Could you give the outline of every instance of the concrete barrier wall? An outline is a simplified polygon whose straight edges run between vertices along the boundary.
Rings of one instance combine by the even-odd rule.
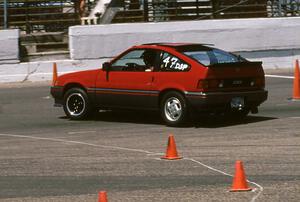
[[[53,64],[55,61],[57,64],[58,75],[64,74],[77,71],[81,71],[91,69],[100,69],[103,62],[107,61],[102,59],[98,59],[96,60],[63,60],[47,61],[33,62],[29,62],[14,64],[0,64],[0,83],[21,82],[32,81],[30,82],[41,81],[52,80]]]
[[[0,30],[0,64],[11,63],[15,63],[19,62],[19,30],[17,29],[14,29],[10,30]]]
[[[191,42],[215,44],[216,47],[229,51],[236,52],[240,52],[255,60],[256,58],[262,52],[270,52],[270,54],[264,54],[267,58],[259,57],[257,58],[261,60],[268,60],[272,58],[271,63],[267,62],[269,66],[275,67],[273,63],[275,57],[281,61],[287,61],[281,57],[295,58],[299,57],[300,43],[300,17],[294,18],[268,18],[217,20],[190,21],[178,22],[148,23],[116,24],[107,25],[77,26],[71,27],[69,31],[70,39],[70,53],[72,59],[94,59],[99,58],[112,57],[131,46],[138,44],[156,42]],[[288,65],[283,62],[279,65]],[[284,52],[288,49],[288,54]]]

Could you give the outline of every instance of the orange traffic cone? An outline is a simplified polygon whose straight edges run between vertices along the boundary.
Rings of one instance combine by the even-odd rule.
[[[236,161],[235,168],[235,173],[231,190],[230,190],[231,192],[242,191],[251,191],[252,189],[248,187],[248,185],[246,180],[245,171],[244,173],[243,163],[240,161]]]
[[[107,200],[107,196],[106,191],[100,191],[98,194],[98,202],[109,202]]]
[[[57,71],[57,65],[54,61],[53,66],[53,75],[52,82],[52,86],[55,86],[55,82],[56,82],[58,76]]]
[[[294,78],[293,93],[293,99],[300,99],[300,77],[299,62],[297,58],[295,66]]]
[[[166,155],[163,157],[161,157],[162,159],[173,160],[181,159],[183,157],[179,157],[177,152],[175,140],[173,135],[169,135],[168,142],[167,150],[166,151]]]

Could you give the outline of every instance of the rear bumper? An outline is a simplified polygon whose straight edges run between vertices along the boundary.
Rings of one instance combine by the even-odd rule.
[[[54,106],[57,107],[61,107],[63,104],[63,87],[57,86],[53,86],[52,88],[51,86],[50,92],[52,96],[55,100],[55,102]]]
[[[190,105],[195,109],[199,111],[210,111],[225,110],[231,107],[230,106],[230,105],[232,98],[239,97],[240,97],[244,98],[245,102],[245,107],[249,109],[253,108],[258,106],[266,100],[268,96],[268,92],[265,90],[254,90],[256,91],[252,91],[230,92],[210,92],[206,93],[200,92],[186,92],[186,97]]]

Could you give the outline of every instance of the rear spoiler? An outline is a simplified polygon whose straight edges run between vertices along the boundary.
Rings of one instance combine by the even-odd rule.
[[[219,63],[208,65],[208,67],[213,68],[219,68],[236,67],[256,67],[260,66],[261,68],[262,64],[262,61],[257,61],[253,62],[249,61],[240,61],[242,62],[226,63]]]

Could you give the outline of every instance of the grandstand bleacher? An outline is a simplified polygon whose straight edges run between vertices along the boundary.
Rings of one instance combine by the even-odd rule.
[[[94,24],[148,22],[177,21],[188,20],[218,19],[241,18],[274,17],[285,17],[300,16],[300,0],[5,0],[0,2],[0,19],[0,28],[17,28],[21,30],[21,42],[24,58],[31,56],[37,57],[49,54],[55,55],[55,51],[59,54],[68,54],[68,42],[66,38],[69,26],[84,24]],[[86,5],[82,11],[82,5]]]
[[[213,19],[243,18],[264,17],[300,16],[300,0],[142,0],[51,0],[5,0],[0,2],[0,18],[4,19],[4,2],[7,2],[7,27],[12,28],[18,28],[26,32],[27,34],[39,31],[43,31],[50,32],[65,31],[69,26],[81,24],[81,17],[101,18],[105,15],[105,11],[113,7],[118,7],[115,14],[109,23],[140,22],[154,22],[167,21],[190,20]],[[84,1],[86,6],[85,11],[85,16],[80,16],[81,12],[79,8],[80,1]],[[100,14],[93,10],[96,4],[103,1],[102,10]],[[0,27],[6,27],[3,20],[0,20]],[[99,14],[95,16],[89,16],[89,12]],[[101,23],[101,19],[96,22]]]
[[[73,1],[69,0],[61,1],[63,0],[7,0],[7,10],[8,28],[18,28],[26,32],[27,34],[36,31],[59,31],[63,30],[68,27],[79,23],[79,18],[77,9],[75,9]],[[0,8],[0,15],[3,16],[3,5]],[[0,26],[4,27],[3,26],[3,22],[2,20]]]

